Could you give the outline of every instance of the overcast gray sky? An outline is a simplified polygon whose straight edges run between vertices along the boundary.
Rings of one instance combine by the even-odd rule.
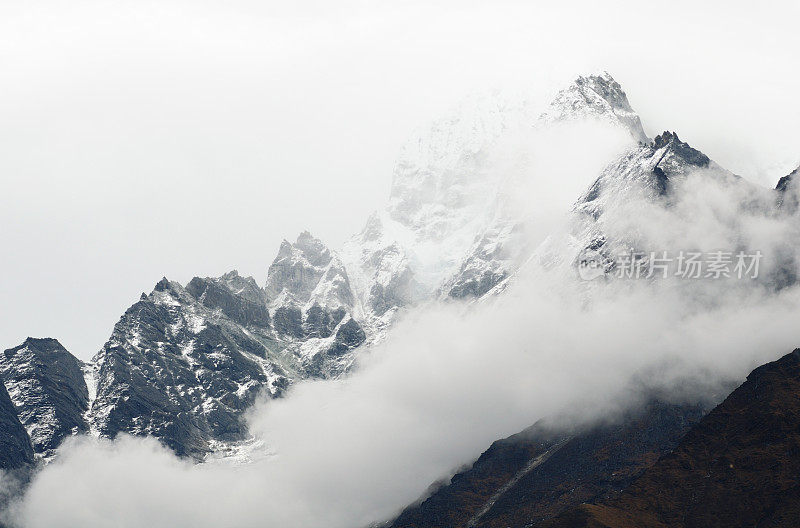
[[[281,240],[308,229],[335,247],[360,228],[367,215],[385,201],[398,148],[412,132],[468,94],[494,89],[545,86],[588,70],[607,69],[625,87],[650,136],[669,128],[731,170],[769,186],[800,162],[800,76],[798,64],[800,6],[795,2],[762,2],[754,12],[752,2],[569,2],[371,2],[125,1],[0,2],[0,349],[16,345],[29,335],[55,337],[84,360],[99,350],[121,313],[162,276],[185,282],[195,275],[218,275],[235,268],[262,281]]]

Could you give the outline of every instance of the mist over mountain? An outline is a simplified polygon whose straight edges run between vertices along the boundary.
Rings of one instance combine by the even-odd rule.
[[[620,84],[607,72],[579,76],[544,104],[497,94],[469,99],[407,140],[395,167],[389,197],[341,247],[330,247],[307,231],[283,241],[261,280],[230,271],[219,277],[195,277],[184,285],[163,277],[126,310],[93,360],[82,363],[53,338],[31,339],[0,354],[0,375],[8,392],[0,391],[5,470],[29,470],[30,483],[6,505],[3,520],[11,526],[298,526],[353,527],[385,522],[393,526],[520,526],[553,518],[586,501],[601,501],[622,492],[676,447],[694,426],[757,366],[780,357],[800,342],[796,318],[800,294],[796,283],[800,234],[794,173],[767,188],[732,173],[669,130],[650,139]],[[704,266],[696,276],[686,274],[684,255],[697,254]]]
[[[357,347],[381,342],[397,316],[420,304],[441,299],[481,297],[508,280],[532,253],[531,228],[543,216],[534,216],[514,199],[514,190],[524,183],[516,165],[497,171],[497,157],[522,138],[546,141],[549,146],[583,137],[598,144],[587,145],[587,161],[571,170],[598,169],[608,150],[642,138],[643,130],[618,83],[605,74],[578,78],[538,114],[524,103],[510,103],[495,96],[466,105],[408,142],[396,167],[388,206],[369,217],[363,230],[348,241],[339,253],[305,231],[292,243],[284,240],[266,275],[264,286],[233,271],[217,278],[193,278],[185,287],[164,277],[124,313],[103,349],[85,366],[54,340],[50,340],[59,361],[71,364],[71,391],[83,395],[73,402],[75,416],[55,438],[59,443],[67,431],[113,438],[119,433],[154,436],[178,454],[200,460],[215,452],[235,452],[252,441],[242,417],[258,396],[279,397],[296,380],[340,378],[354,367]],[[15,374],[35,361],[25,354],[36,340],[30,340],[16,348],[7,350],[6,383],[13,387]],[[35,396],[15,393],[15,404],[22,409],[33,408],[29,428],[53,428]],[[61,373],[41,371],[38,382],[54,385]],[[47,457],[57,444],[47,440],[36,451]]]

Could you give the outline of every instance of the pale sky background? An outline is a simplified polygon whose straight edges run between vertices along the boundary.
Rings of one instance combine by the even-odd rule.
[[[560,83],[582,72],[606,69],[621,83],[651,136],[669,128],[729,169],[769,187],[800,163],[799,3],[795,2],[511,2],[382,2],[114,1],[22,2],[0,0],[0,349],[18,345],[26,336],[55,337],[84,360],[101,348],[122,312],[163,276],[185,283],[194,275],[218,275],[235,268],[262,283],[280,242],[307,228],[334,247],[360,229],[367,215],[386,200],[394,161],[403,142],[414,131],[472,92]]]

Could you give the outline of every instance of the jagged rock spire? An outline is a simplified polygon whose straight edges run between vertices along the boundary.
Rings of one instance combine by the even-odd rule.
[[[301,307],[315,303],[331,308],[342,306],[352,310],[354,303],[354,297],[347,272],[340,258],[321,241],[311,235],[308,231],[303,231],[294,244],[284,240],[274,261],[269,267],[265,289],[269,300],[274,306],[292,303]]]

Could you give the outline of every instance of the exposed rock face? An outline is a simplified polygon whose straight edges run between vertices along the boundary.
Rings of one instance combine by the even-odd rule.
[[[274,313],[274,320],[276,333],[283,337],[293,339],[302,339],[305,334],[303,313],[299,307],[291,306],[281,306],[276,309]],[[312,314],[312,323],[317,317]]]
[[[788,175],[780,178],[776,187],[778,194],[777,202],[779,207],[791,214],[795,213],[800,205],[800,190],[797,183],[800,167]]]
[[[277,257],[269,268],[266,286],[267,297],[273,302],[282,305],[293,303],[302,307],[308,304],[316,304],[330,308],[342,306],[353,308],[354,298],[347,273],[339,257],[328,249],[323,243],[306,232],[302,232],[293,245],[284,239]]]
[[[155,436],[180,455],[202,460],[211,451],[248,438],[242,415],[260,393],[277,398],[295,379],[338,376],[354,363],[353,351],[368,338],[357,317],[359,308],[340,258],[308,233],[302,233],[295,244],[284,243],[268,274],[266,290],[234,271],[217,278],[194,278],[184,287],[165,278],[127,310],[116,325],[109,340],[89,365],[83,365],[53,339],[30,339],[0,356],[0,373],[37,452],[49,457],[66,435],[89,432],[113,438],[120,433]],[[12,416],[7,429],[13,434]]]
[[[674,132],[665,132],[649,142],[640,142],[624,151],[618,158],[605,167],[574,205],[571,231],[568,235],[558,234],[547,238],[539,247],[526,247],[525,222],[501,214],[479,235],[458,272],[444,284],[444,291],[452,297],[479,296],[501,291],[525,262],[542,264],[549,268],[560,266],[565,270],[574,266],[584,250],[593,250],[604,262],[607,272],[612,270],[616,254],[629,252],[638,243],[646,242],[639,238],[640,234],[626,224],[623,232],[619,231],[620,215],[630,204],[645,203],[668,207],[675,198],[674,189],[686,183],[690,177],[707,178],[722,185],[738,186],[751,192],[741,192],[743,196],[755,197],[760,196],[755,187],[716,164],[704,154],[681,141]],[[754,206],[743,201],[741,205],[743,209]],[[637,136],[635,127],[628,130]],[[768,200],[764,200],[762,206],[767,207]],[[647,247],[635,249],[652,250]]]
[[[264,301],[264,293],[252,277],[243,278],[233,271],[216,279],[194,277],[185,288],[188,293],[209,310],[219,310],[233,321],[242,325],[263,329],[270,329],[270,315]]]
[[[34,454],[30,439],[24,427],[18,418],[17,411],[4,385],[0,382],[0,470],[12,470],[33,462]]]
[[[336,338],[328,350],[328,354],[339,355],[353,349],[363,343],[366,338],[365,334],[361,327],[355,320],[351,318],[339,326],[336,332]]]
[[[303,232],[294,244],[284,241],[275,260],[269,268],[266,286],[266,291],[273,314],[275,331],[279,338],[294,341],[287,346],[287,350],[298,359],[301,365],[301,377],[334,377],[343,373],[353,364],[354,358],[350,352],[366,341],[366,334],[362,327],[361,306],[353,290],[347,270],[341,258],[308,232]]]
[[[330,337],[346,315],[346,311],[342,306],[331,311],[323,309],[319,304],[315,303],[307,310],[305,320],[303,323],[301,334],[309,337],[324,338]]]
[[[248,438],[242,415],[260,393],[277,398],[295,380],[310,377],[329,377],[341,374],[353,363],[353,350],[366,340],[366,333],[355,318],[356,305],[346,271],[338,256],[307,232],[300,235],[294,245],[285,241],[270,269],[264,290],[251,278],[242,277],[234,271],[217,278],[193,278],[185,287],[163,278],[152,291],[127,310],[115,327],[110,339],[92,362],[98,388],[89,415],[94,432],[112,438],[121,432],[157,437],[178,454],[200,459],[221,446]]]
[[[554,266],[575,267],[587,252],[594,256],[606,273],[612,272],[621,255],[639,252],[646,257],[652,250],[668,251],[672,257],[685,250],[700,250],[693,245],[703,243],[696,238],[687,237],[680,247],[675,247],[675,238],[647,228],[659,214],[670,214],[674,233],[678,231],[682,221],[687,229],[697,220],[687,214],[701,189],[710,209],[718,205],[712,199],[718,195],[729,211],[713,218],[710,223],[741,245],[729,249],[754,253],[763,247],[747,247],[748,235],[741,230],[741,219],[747,217],[755,219],[774,217],[776,213],[774,194],[747,181],[721,167],[701,152],[682,141],[672,132],[664,132],[649,143],[632,147],[605,168],[574,206],[571,232],[568,236],[550,239],[535,250],[532,260]],[[791,262],[781,263],[784,259],[778,255],[780,248],[776,248],[770,258],[770,270],[762,270],[758,280],[773,287],[794,282],[783,269],[792,269]]]
[[[272,334],[264,295],[251,279],[243,279],[233,272],[218,279],[193,279],[185,289],[177,283],[162,279],[150,295],[145,295],[125,313],[116,325],[109,341],[93,360],[97,370],[97,396],[92,405],[91,418],[93,428],[101,435],[113,437],[120,432],[158,437],[178,454],[201,458],[212,449],[214,441],[231,441],[243,439],[247,432],[240,420],[242,411],[251,405],[260,390],[276,396],[286,387],[298,366],[278,354],[281,346]]]
[[[558,431],[539,423],[509,438],[495,442],[469,469],[454,476],[450,482],[421,503],[408,508],[394,521],[388,525],[394,528],[453,527],[490,527],[525,526],[535,521],[549,518],[580,503],[614,495],[626,487],[660,456],[672,449],[682,435],[701,418],[705,409],[699,405],[678,405],[652,401],[644,407],[630,412],[614,421],[576,430]]]
[[[800,390],[800,348],[778,360],[755,369],[745,382],[687,433],[674,450],[664,456],[618,497],[599,505],[581,507],[543,525],[550,527],[640,527],[724,527],[729,528],[758,526],[795,527],[800,516]]]
[[[456,298],[477,298],[484,295],[510,275],[519,265],[518,256],[525,253],[524,248],[523,236],[518,236],[524,229],[522,224],[510,222],[494,224],[481,233],[463,261],[457,273],[447,280],[442,287],[442,291],[447,297]]]
[[[0,357],[0,374],[18,411],[20,420],[27,430],[36,453],[48,454],[55,450],[64,438],[69,435],[89,431],[85,416],[88,407],[89,397],[82,369],[82,363],[68,352],[57,340],[28,338],[21,345],[4,351]]]
[[[655,138],[651,143],[632,148],[618,160],[607,167],[578,201],[576,208],[579,212],[585,213],[597,218],[606,210],[619,206],[625,200],[630,199],[634,192],[640,191],[652,197],[662,196],[668,193],[672,180],[683,177],[698,169],[712,168],[716,170],[720,177],[734,179],[733,175],[716,165],[704,154],[681,141],[675,133],[667,131]]]
[[[785,192],[789,187],[800,170],[800,167],[788,175],[780,178],[776,186],[776,190],[780,192]]]

